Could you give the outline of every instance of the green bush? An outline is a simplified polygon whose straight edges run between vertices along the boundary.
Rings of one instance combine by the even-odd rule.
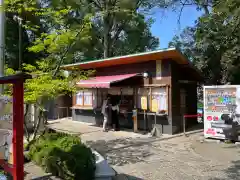
[[[56,176],[63,178],[65,180],[89,180],[94,179],[95,165],[95,157],[90,148],[89,148],[82,144],[79,137],[65,134],[61,133],[47,133],[39,138],[30,146],[30,150],[28,155],[30,159],[43,168],[47,172],[51,173]]]

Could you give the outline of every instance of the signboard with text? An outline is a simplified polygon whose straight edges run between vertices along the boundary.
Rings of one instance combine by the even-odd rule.
[[[239,119],[238,114],[240,114],[240,86],[228,85],[224,85],[222,86],[205,86],[204,89],[204,136],[207,137],[221,139],[226,139],[227,135],[235,133],[231,130],[235,129],[237,134],[238,133],[236,129],[240,128],[240,123]]]
[[[162,61],[161,60],[157,60],[156,63],[156,79],[160,80],[162,77]]]
[[[0,159],[4,159],[4,160],[8,161],[9,165],[13,163],[12,156],[12,130],[13,126],[12,121],[12,99],[6,96],[0,96],[0,135],[1,133],[0,142]]]

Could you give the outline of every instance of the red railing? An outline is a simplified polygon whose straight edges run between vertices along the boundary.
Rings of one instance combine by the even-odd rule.
[[[187,114],[183,115],[183,132],[186,137],[186,118],[194,118],[201,117],[204,115],[202,114]]]

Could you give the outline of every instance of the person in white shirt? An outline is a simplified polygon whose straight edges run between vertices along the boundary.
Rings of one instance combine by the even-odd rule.
[[[103,102],[102,109],[102,111],[101,111],[104,117],[103,126],[103,131],[106,132],[107,130],[107,124],[109,120],[109,111],[110,99],[110,95],[108,94],[106,98]]]

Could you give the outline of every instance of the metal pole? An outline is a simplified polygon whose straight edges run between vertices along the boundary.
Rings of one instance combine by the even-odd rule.
[[[15,15],[13,18],[14,20],[18,22],[19,28],[18,26],[19,30],[19,41],[18,39],[19,43],[18,41],[19,45],[19,56],[18,54],[19,62],[19,68],[18,66],[20,72],[22,69],[22,18],[18,16]]]
[[[22,69],[22,64],[21,66],[22,62],[22,20],[23,19],[19,18],[19,71],[23,70]]]
[[[4,0],[0,0],[0,77],[3,77],[4,75],[4,71],[5,55],[5,17],[4,4]],[[0,93],[3,93],[3,87],[5,86],[1,85],[0,86]]]
[[[184,136],[186,136],[185,123],[185,116],[183,116],[183,130]]]
[[[68,106],[67,109],[67,119],[69,117],[68,110]]]
[[[157,116],[157,113],[155,113],[154,122],[156,126],[157,122],[156,124],[157,117],[156,119]]]
[[[146,111],[144,109],[144,129],[146,132]]]

